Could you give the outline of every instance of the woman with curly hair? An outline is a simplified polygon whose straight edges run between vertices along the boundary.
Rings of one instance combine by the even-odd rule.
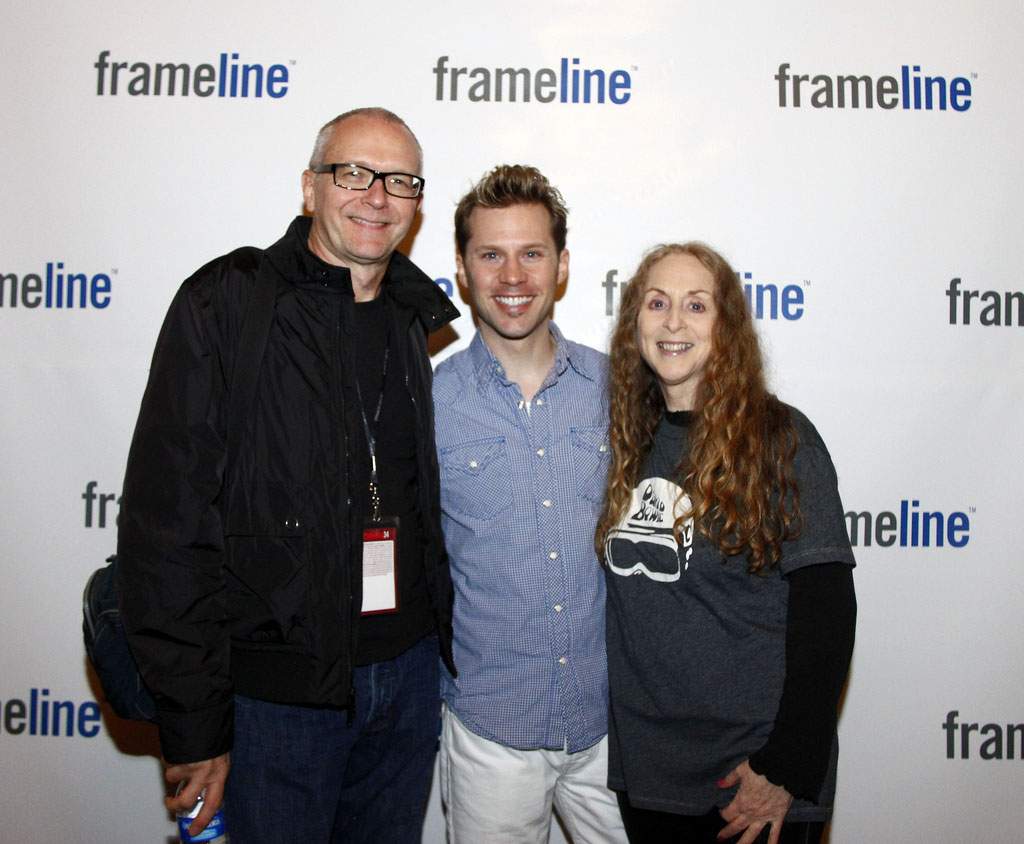
[[[646,255],[623,293],[610,351],[610,437],[612,460],[595,543],[608,575],[607,639],[611,704],[609,785],[617,791],[630,842],[729,842],[782,844],[819,842],[832,808],[837,761],[836,710],[852,652],[856,612],[851,553],[832,460],[819,434],[803,414],[779,401],[766,387],[757,335],[738,276],[721,255],[701,243],[662,245]]]

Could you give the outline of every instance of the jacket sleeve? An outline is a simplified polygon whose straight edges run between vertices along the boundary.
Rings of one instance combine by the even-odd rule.
[[[218,503],[225,463],[227,371],[220,351],[224,320],[216,318],[215,286],[208,275],[187,280],[173,300],[159,336],[130,451],[125,475],[118,541],[119,602],[129,641],[143,678],[155,699],[162,749],[167,762],[182,763],[213,758],[231,749],[233,730],[233,695],[231,687],[223,569],[223,538]]]

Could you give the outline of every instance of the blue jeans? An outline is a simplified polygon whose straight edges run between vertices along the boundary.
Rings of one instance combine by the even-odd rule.
[[[395,659],[357,668],[354,675],[355,707],[351,725],[347,710],[282,705],[235,696],[235,738],[224,808],[231,844],[333,844],[388,841],[400,844],[420,842],[437,743],[440,705],[437,634],[431,634]]]

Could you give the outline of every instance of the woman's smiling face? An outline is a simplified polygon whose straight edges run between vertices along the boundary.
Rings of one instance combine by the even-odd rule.
[[[640,354],[658,379],[668,411],[692,410],[696,394],[712,351],[712,334],[716,316],[714,297],[715,281],[708,269],[694,256],[687,254],[669,254],[659,260],[650,270],[637,321],[637,337]]]

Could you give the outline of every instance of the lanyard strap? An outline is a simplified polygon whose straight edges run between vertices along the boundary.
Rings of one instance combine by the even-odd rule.
[[[369,488],[373,522],[380,522],[382,517],[381,513],[376,460],[376,438],[383,401],[389,354],[389,347],[385,346],[384,358],[380,393],[374,414],[372,430],[366,415],[358,377],[355,378],[357,394],[371,461],[371,471]]]

